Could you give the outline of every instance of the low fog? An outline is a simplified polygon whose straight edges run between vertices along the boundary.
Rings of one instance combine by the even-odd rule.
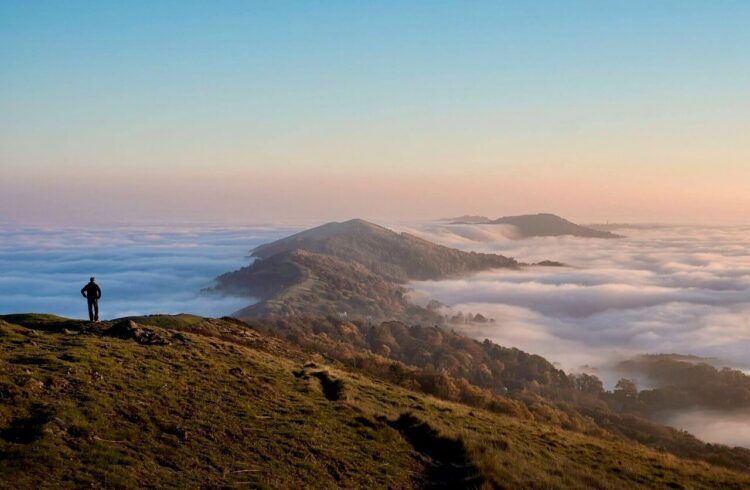
[[[501,344],[540,354],[570,372],[587,372],[599,376],[610,390],[621,376],[633,377],[641,389],[651,388],[651,381],[616,369],[617,362],[644,353],[680,353],[712,358],[711,364],[747,369],[750,364],[750,227],[633,227],[614,230],[628,238],[611,240],[558,237],[515,240],[512,231],[488,225],[428,225],[407,229],[430,240],[462,249],[502,253],[529,264],[548,259],[565,262],[569,267],[530,267],[520,271],[494,271],[448,281],[411,283],[413,297],[418,303],[436,299],[449,306],[447,312],[481,313],[495,319],[495,323],[477,323],[451,326],[477,339],[488,338]],[[750,447],[750,412],[725,412],[695,409],[662,414],[662,423],[687,431],[708,442]]]
[[[662,423],[685,430],[694,435],[705,442],[723,444],[731,446],[740,446],[750,448],[750,411],[738,411],[732,412],[696,409],[674,413],[663,414],[657,419]]]
[[[463,249],[501,253],[529,263],[549,259],[565,262],[569,268],[530,267],[520,271],[491,271],[456,280],[411,283],[415,301],[437,299],[457,310],[484,314],[496,319],[496,323],[460,326],[469,334],[544,355],[569,370],[604,368],[609,362],[641,353],[675,352],[717,358],[735,366],[750,366],[750,228],[644,227],[616,230],[628,237],[617,241],[563,237],[514,240],[511,227],[491,225],[459,225],[429,224],[402,228],[436,242]],[[107,229],[16,228],[5,225],[0,232],[0,312],[41,311],[76,317],[85,316],[85,303],[78,292],[90,275],[96,275],[104,290],[102,310],[106,318],[131,314],[184,311],[207,315],[225,315],[247,304],[247,299],[209,297],[196,294],[217,275],[247,265],[249,249],[298,230],[285,228],[118,227]]]
[[[109,229],[13,228],[7,226],[0,229],[0,313],[45,312],[75,318],[87,317],[86,303],[78,291],[94,275],[104,291],[100,306],[102,318],[114,318],[128,315],[184,312],[210,316],[226,315],[248,304],[248,299],[200,295],[199,291],[210,284],[216,275],[247,265],[249,248],[287,234],[289,230],[265,228],[142,227],[138,228],[119,227]]]
[[[430,224],[398,228],[461,249],[500,253],[530,264],[549,259],[568,263],[567,267],[527,267],[520,271],[498,270],[453,280],[410,283],[412,298],[419,303],[436,299],[449,306],[447,312],[482,313],[496,322],[451,326],[469,335],[540,354],[571,372],[584,371],[598,375],[610,390],[622,374],[612,369],[618,361],[643,353],[680,353],[715,358],[714,364],[750,367],[750,229],[746,227],[637,227],[614,230],[628,238],[616,240],[588,239],[565,237],[516,240],[512,228],[504,226]],[[103,319],[137,314],[186,312],[210,316],[226,315],[250,303],[248,299],[198,294],[219,274],[247,265],[249,249],[297,231],[283,228],[120,227],[105,229],[20,228],[6,225],[0,229],[0,312],[47,312],[75,318],[86,317],[86,304],[78,291],[93,274],[104,289],[101,307]],[[749,446],[748,414],[695,411],[663,415],[663,422],[691,432],[704,440]],[[648,387],[648,380],[638,380],[642,388]]]
[[[615,240],[585,239],[568,237],[510,240],[506,230],[495,230],[492,225],[428,225],[409,229],[428,239],[459,248],[501,253],[529,263],[549,259],[565,262],[569,267],[532,267],[519,271],[496,271],[477,274],[468,278],[436,282],[415,282],[413,296],[418,301],[434,298],[460,311],[485,314],[497,320],[496,324],[479,324],[456,327],[477,338],[487,338],[543,355],[572,371],[580,370],[584,365],[605,369],[610,362],[639,353],[680,353],[719,358],[732,365],[749,366],[750,362],[750,231],[747,227],[702,228],[696,227],[643,227],[615,230],[628,238]]]

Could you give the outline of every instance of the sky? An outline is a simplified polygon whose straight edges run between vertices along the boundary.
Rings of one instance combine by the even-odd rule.
[[[59,225],[98,225],[173,222],[247,223],[288,222],[358,217],[376,220],[427,219],[471,213],[493,216],[551,211],[581,222],[747,223],[750,207],[750,2],[724,1],[352,2],[150,2],[134,0],[127,2],[0,2],[0,222]]]

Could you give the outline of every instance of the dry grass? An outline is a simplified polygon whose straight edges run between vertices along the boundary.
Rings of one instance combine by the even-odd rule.
[[[323,359],[229,321],[206,320],[195,317],[155,317],[134,319],[154,334],[124,339],[107,334],[112,324],[105,322],[93,330],[78,322],[42,316],[12,316],[0,321],[0,485],[9,488],[141,488],[151,486],[163,488],[439,488],[443,485],[491,488],[749,488],[750,476],[659,453],[634,444],[609,441],[438,400],[329,365]],[[143,344],[155,336],[169,342],[165,345]]]

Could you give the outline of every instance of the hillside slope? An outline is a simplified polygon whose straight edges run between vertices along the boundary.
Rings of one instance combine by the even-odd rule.
[[[11,315],[0,318],[0,444],[2,485],[7,488],[198,488],[634,488],[747,488],[750,476],[699,462],[683,460],[618,440],[601,439],[435,399],[324,363],[323,359],[230,320],[213,320],[184,315],[143,317],[91,324],[45,315]]]
[[[282,252],[300,250],[337,257],[344,260],[357,262],[375,273],[395,282],[405,282],[409,280],[432,280],[494,268],[518,266],[515,260],[498,255],[472,252],[466,252],[436,244],[407,233],[398,233],[380,226],[357,218],[344,222],[331,222],[255,248],[251,255],[264,259]]]
[[[341,312],[355,312],[360,315],[381,318],[389,316],[402,317],[414,309],[406,300],[404,288],[383,278],[356,262],[343,260],[336,257],[312,253],[301,250],[280,253],[234,272],[223,275],[218,279],[223,291],[234,294],[264,298],[265,300],[234,313],[234,317],[243,318],[272,315],[289,316],[309,315],[320,316],[337,315]]]
[[[236,317],[308,315],[335,315],[345,312],[359,316],[380,319],[399,319],[439,321],[439,316],[409,303],[405,298],[404,284],[411,280],[426,280],[446,278],[494,268],[516,268],[520,266],[515,260],[500,255],[466,252],[438,245],[406,233],[400,234],[374,224],[355,219],[341,223],[329,223],[256,248],[252,252],[255,262],[239,270],[226,273],[216,278],[215,292],[256,298],[259,302],[235,313]]]

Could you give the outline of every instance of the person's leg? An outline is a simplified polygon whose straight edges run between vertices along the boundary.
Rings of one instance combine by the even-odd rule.
[[[94,302],[90,300],[88,302],[88,307],[89,319],[90,321],[94,321]]]
[[[99,315],[98,300],[95,300],[94,303],[94,321],[99,321]]]

